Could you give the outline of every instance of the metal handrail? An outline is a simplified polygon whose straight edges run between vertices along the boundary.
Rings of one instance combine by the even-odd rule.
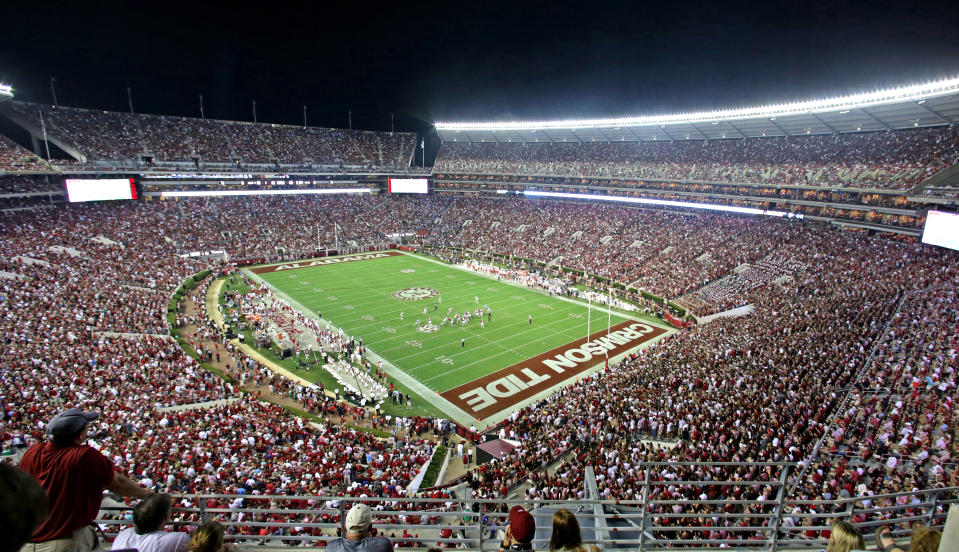
[[[462,546],[481,551],[499,549],[499,536],[490,536],[507,524],[506,506],[521,503],[537,516],[538,534],[533,547],[545,546],[550,522],[544,517],[562,506],[576,511],[582,527],[595,530],[596,538],[584,541],[606,547],[644,551],[672,547],[715,547],[721,544],[749,550],[773,550],[824,547],[826,542],[819,533],[830,529],[828,520],[853,520],[866,533],[881,525],[918,520],[940,527],[950,504],[959,504],[959,487],[943,488],[827,500],[786,499],[783,492],[774,500],[625,500],[591,499],[564,501],[538,499],[509,501],[490,499],[284,495],[178,495],[196,506],[174,508],[173,525],[187,530],[213,518],[227,526],[228,538],[242,548],[253,545],[286,546],[282,543],[318,543],[332,540],[337,530],[342,533],[346,510],[354,502],[368,503],[374,511],[374,527],[382,534],[407,530],[412,537],[396,536],[395,542],[427,545]],[[124,519],[130,506],[104,507],[100,522],[108,534],[131,521]],[[208,507],[208,501],[233,501],[239,497],[247,503],[242,508]],[[282,508],[283,502],[313,500],[317,509]],[[905,497],[910,497],[910,503],[876,506],[877,502]],[[784,468],[779,480],[752,484],[774,483],[783,491],[788,470]],[[727,538],[707,539],[711,531],[725,531]],[[423,523],[404,522],[402,516],[420,516]],[[727,512],[717,506],[736,505],[736,511]],[[439,533],[446,528],[454,534],[447,539]],[[739,511],[748,506],[758,507],[756,512]],[[643,496],[647,498],[652,485],[645,485]],[[686,485],[697,483],[678,480],[671,484]],[[868,509],[861,504],[865,499],[873,502]],[[687,533],[705,538],[680,538]],[[704,506],[713,511],[689,511]],[[816,533],[816,538],[805,537],[807,531]],[[258,534],[265,529],[278,534]],[[672,511],[679,504],[685,511]],[[653,512],[655,506],[666,511]],[[266,508],[254,507],[261,502]]]

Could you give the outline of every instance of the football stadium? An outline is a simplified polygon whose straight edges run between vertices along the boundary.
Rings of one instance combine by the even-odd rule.
[[[959,548],[959,390],[959,78],[949,77],[870,90],[669,113],[652,112],[602,118],[435,120],[423,131],[361,130],[308,125],[297,125],[136,112],[77,107],[20,96],[15,82],[0,88],[0,225],[2,465],[35,474],[38,449],[89,450],[110,470],[89,508],[102,549],[137,549],[124,532],[143,538],[136,499],[170,495],[159,526],[183,541],[213,526],[234,550],[340,546],[364,525],[394,548],[556,549],[559,519],[572,513],[577,536],[569,550],[603,549],[886,550],[932,536],[941,551]],[[35,545],[73,540],[53,528],[55,508],[73,491],[54,492],[36,475],[47,496],[36,508],[27,484],[3,474],[0,487]],[[70,415],[79,419],[68,447],[57,440]],[[834,548],[846,532],[853,545]]]

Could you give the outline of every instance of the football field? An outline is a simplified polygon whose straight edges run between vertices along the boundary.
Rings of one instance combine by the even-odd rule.
[[[459,423],[476,422],[485,426],[569,380],[605,363],[608,354],[611,358],[672,331],[647,319],[633,319],[596,304],[590,311],[585,303],[558,297],[422,257],[395,251],[388,251],[258,267],[249,270],[312,317],[318,315],[350,336],[362,338],[372,360],[382,360],[387,371]],[[470,313],[468,322],[443,323],[444,318]]]

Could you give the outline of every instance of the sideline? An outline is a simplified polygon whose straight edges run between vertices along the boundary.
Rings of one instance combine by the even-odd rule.
[[[206,304],[207,315],[211,318],[221,331],[224,326],[224,320],[222,314],[219,309],[219,295],[225,281],[225,277],[215,279],[207,289],[207,293],[205,302]]]
[[[288,379],[295,381],[305,386],[314,386],[315,384],[304,379],[264,356],[248,344],[241,343],[237,337],[230,341],[237,349],[273,371],[282,375]],[[217,278],[209,287],[207,291],[206,302],[206,306],[207,314],[221,330],[224,328],[223,317],[219,310],[219,295],[226,278]],[[333,396],[328,389],[326,392],[327,396]]]
[[[240,401],[242,399],[238,397],[230,397],[230,398],[179,405],[168,407],[156,408],[157,412],[173,412],[182,411],[201,410],[209,408],[213,408],[227,404],[232,404]]]

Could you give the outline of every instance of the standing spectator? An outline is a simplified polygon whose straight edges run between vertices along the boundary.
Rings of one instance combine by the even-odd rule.
[[[599,548],[595,545],[583,546],[581,532],[578,522],[574,514],[566,509],[559,509],[553,515],[553,525],[552,534],[549,542],[551,551],[577,552],[599,552]]]
[[[509,513],[509,523],[505,530],[504,538],[500,546],[500,550],[532,550],[532,541],[535,534],[535,521],[533,517],[524,507],[517,505],[512,508]]]
[[[371,537],[372,517],[370,508],[364,504],[355,504],[348,513],[345,520],[346,536],[335,539],[326,547],[327,552],[384,552],[393,550],[393,545],[386,537]]]
[[[185,552],[190,536],[186,533],[162,531],[163,526],[169,519],[172,501],[170,495],[165,493],[160,493],[149,496],[137,504],[133,510],[134,527],[121,531],[116,538],[111,548],[116,549],[133,548],[141,552]]]
[[[143,498],[153,493],[148,489],[141,487],[125,476],[114,472],[113,462],[86,443],[88,422],[98,417],[98,412],[84,412],[76,407],[58,414],[47,424],[47,431],[52,437],[52,441],[36,444],[27,450],[19,467],[34,477],[47,493],[50,509],[49,516],[22,550],[26,552],[60,551],[69,548],[78,551],[93,550],[97,545],[97,538],[91,523],[97,516],[104,488],[125,497]]]

